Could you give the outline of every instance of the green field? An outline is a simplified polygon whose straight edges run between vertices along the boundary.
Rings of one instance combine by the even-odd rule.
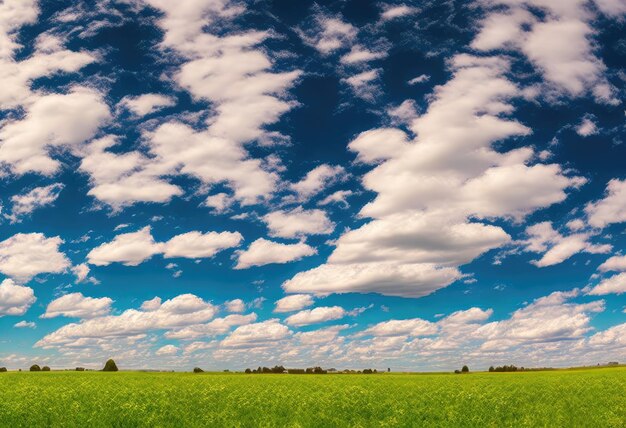
[[[184,427],[246,427],[263,426],[322,427],[441,426],[512,427],[531,426],[554,427],[626,427],[626,368],[510,373],[473,373],[468,375],[436,374],[318,375],[264,375],[118,372],[114,373],[90,372],[0,373],[0,427]]]

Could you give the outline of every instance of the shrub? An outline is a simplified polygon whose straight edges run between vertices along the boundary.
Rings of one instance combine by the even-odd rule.
[[[41,368],[41,371],[49,371],[51,370],[49,366],[45,366]]]
[[[7,368],[5,367],[0,367],[0,372],[7,372]]]
[[[103,369],[101,371],[114,372],[118,371],[118,368],[116,364],[113,359],[108,359],[110,360],[107,360]]]
[[[202,373],[205,371],[201,369],[202,368],[196,367],[193,369],[193,373]]]
[[[455,374],[460,374],[461,372],[461,371],[457,369],[457,370],[454,371]]]
[[[469,373],[469,369],[467,365],[464,365],[461,370],[462,373]]]
[[[32,372],[36,372],[41,371],[41,369],[39,365],[35,364],[31,366],[29,370]]]

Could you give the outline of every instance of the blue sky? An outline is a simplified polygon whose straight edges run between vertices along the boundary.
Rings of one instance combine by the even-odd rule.
[[[396,370],[447,370],[463,365],[563,366],[621,361],[626,357],[626,265],[625,246],[626,198],[624,82],[626,4],[621,0],[552,2],[545,0],[491,0],[433,2],[160,0],[101,0],[93,8],[82,2],[7,0],[0,5],[0,72],[4,85],[0,97],[0,162],[2,174],[0,257],[0,365],[17,368],[36,362],[58,367],[98,367],[110,356],[123,368],[242,368],[261,365],[392,368]]]

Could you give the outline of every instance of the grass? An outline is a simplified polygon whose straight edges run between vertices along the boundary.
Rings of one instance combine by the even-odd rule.
[[[90,372],[0,373],[0,427],[325,427],[385,427],[389,426],[442,427],[626,427],[626,367],[608,369],[510,373],[475,373],[467,375],[439,374],[319,375],[263,375],[119,372],[115,373]]]

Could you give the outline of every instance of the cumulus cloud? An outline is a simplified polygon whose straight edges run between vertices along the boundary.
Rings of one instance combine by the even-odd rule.
[[[99,298],[85,297],[82,293],[78,292],[64,295],[54,300],[48,304],[46,311],[40,318],[54,318],[60,316],[85,319],[100,317],[109,314],[113,300],[107,297]]]
[[[285,322],[290,325],[295,326],[301,326],[325,322],[340,319],[346,316],[347,312],[341,307],[337,306],[331,307],[319,307],[308,310],[303,310],[286,318]]]
[[[564,200],[568,189],[575,189],[585,182],[585,178],[565,176],[559,165],[531,164],[534,152],[527,147],[500,152],[491,148],[495,142],[530,134],[531,129],[508,117],[514,109],[510,102],[522,93],[506,76],[510,66],[509,60],[501,57],[476,57],[461,53],[448,61],[453,78],[435,89],[426,112],[413,120],[409,127],[415,137],[412,141],[403,130],[384,128],[362,133],[349,144],[349,149],[357,153],[357,160],[375,165],[361,180],[365,189],[376,193],[375,199],[363,207],[359,215],[372,220],[360,227],[346,232],[336,241],[336,248],[324,265],[298,274],[283,284],[284,291],[315,293],[375,292],[387,295],[421,297],[448,285],[461,277],[458,266],[468,263],[487,251],[511,242],[511,237],[500,227],[482,223],[481,219],[500,218],[519,221],[536,210]]]
[[[522,242],[525,250],[538,253],[543,253],[541,259],[530,262],[539,267],[545,267],[561,263],[578,253],[583,252],[594,254],[604,254],[612,251],[612,246],[608,244],[594,244],[589,241],[592,236],[590,233],[578,233],[566,236],[562,235],[553,228],[551,222],[541,222],[526,228],[526,232],[528,239]]]
[[[385,9],[381,15],[381,19],[384,21],[388,21],[400,18],[414,14],[418,12],[418,9],[404,4],[400,4],[402,5],[392,6],[390,5],[385,7]]]
[[[589,203],[585,208],[585,212],[588,218],[588,223],[592,226],[602,228],[614,223],[619,223],[626,222],[626,180],[612,179],[607,184],[605,197],[598,201]]]
[[[328,217],[326,213],[319,209],[306,210],[301,207],[287,211],[282,210],[271,212],[261,218],[268,226],[270,236],[274,237],[291,238],[302,237],[308,235],[323,235],[332,233],[334,229],[335,225]]]
[[[166,258],[174,258],[178,257],[189,258],[206,258],[211,257],[221,250],[238,246],[243,238],[238,232],[209,232],[204,234],[194,231],[174,236],[168,242],[157,243],[152,236],[150,226],[146,226],[138,231],[117,235],[111,242],[102,244],[90,251],[87,257],[89,263],[99,266],[104,266],[114,263],[121,263],[127,266],[136,266],[149,259],[156,254],[162,254]]]
[[[37,275],[43,273],[61,273],[71,266],[69,259],[61,252],[59,248],[63,241],[60,237],[56,237],[48,238],[44,235],[40,233],[18,233],[0,243],[0,272],[20,282],[25,282]]]
[[[269,264],[278,263],[282,264],[299,260],[307,256],[313,255],[317,253],[316,249],[302,242],[291,244],[285,244],[260,238],[255,241],[245,250],[241,250],[237,252],[238,260],[235,269],[246,269],[253,266],[263,266]]]
[[[296,294],[284,297],[275,302],[275,306],[274,313],[280,313],[298,311],[303,309],[314,304],[314,300],[313,296],[306,294]]]
[[[271,319],[258,323],[249,324],[237,327],[234,331],[221,341],[220,346],[224,348],[255,348],[260,347],[275,346],[278,341],[287,338],[292,334],[288,327],[282,324],[276,319]]]
[[[257,316],[254,312],[247,315],[232,314],[222,318],[217,318],[205,324],[198,324],[171,331],[166,333],[165,336],[171,339],[180,339],[184,340],[195,339],[203,337],[212,337],[228,333],[233,327],[251,324],[257,320]]]
[[[340,16],[334,16],[317,9],[314,19],[314,23],[311,28],[306,31],[300,32],[304,40],[324,55],[328,55],[340,49],[344,49],[352,44],[359,31],[352,25],[342,20]]]
[[[176,104],[176,100],[171,97],[159,94],[144,94],[139,96],[131,96],[125,97],[119,102],[119,107],[127,109],[135,115],[140,117],[148,115],[166,107],[170,107]]]
[[[246,308],[245,302],[241,299],[236,299],[225,302],[225,307],[228,312],[232,312],[237,313],[244,312]]]
[[[37,209],[51,205],[55,202],[64,186],[62,183],[55,183],[50,185],[41,187],[37,187],[21,195],[14,195],[11,199],[12,205],[11,214],[6,216],[8,217],[12,223],[20,222],[23,217],[27,216]]]
[[[585,116],[580,123],[575,129],[578,134],[583,137],[587,137],[598,133],[598,129],[593,117],[589,116]]]
[[[317,194],[323,192],[326,188],[339,181],[345,178],[346,174],[344,168],[340,166],[333,166],[325,164],[322,164],[307,173],[305,177],[301,181],[291,184],[290,187],[297,195],[299,201],[306,201]]]
[[[14,323],[14,328],[29,328],[33,329],[36,328],[36,323],[23,320],[15,324]]]
[[[45,175],[51,175],[59,171],[60,163],[51,157],[51,151],[60,149],[75,150],[84,142],[94,136],[96,132],[111,116],[102,94],[90,88],[76,86],[66,94],[50,94],[40,96],[28,107],[24,118],[6,121],[0,130],[0,163],[5,165],[15,174],[37,173]]]
[[[36,300],[33,289],[29,287],[19,285],[10,279],[4,279],[0,284],[0,317],[5,316],[20,316],[26,313],[29,308]]]
[[[626,256],[612,256],[604,262],[597,269],[602,272],[617,271],[626,271]]]
[[[623,272],[604,279],[597,285],[590,289],[587,294],[592,295],[600,295],[617,294],[621,294],[626,293],[626,272]]]
[[[155,354],[159,356],[171,356],[175,355],[179,352],[179,348],[173,345],[166,345],[156,350]]]
[[[154,305],[147,311],[143,306],[141,310],[129,309],[118,315],[102,316],[81,321],[80,323],[70,323],[47,335],[34,345],[46,349],[52,348],[79,347],[91,344],[103,345],[110,339],[134,336],[157,330],[169,330],[205,322],[213,318],[217,310],[215,306],[192,294],[182,294],[162,303],[153,301]]]

